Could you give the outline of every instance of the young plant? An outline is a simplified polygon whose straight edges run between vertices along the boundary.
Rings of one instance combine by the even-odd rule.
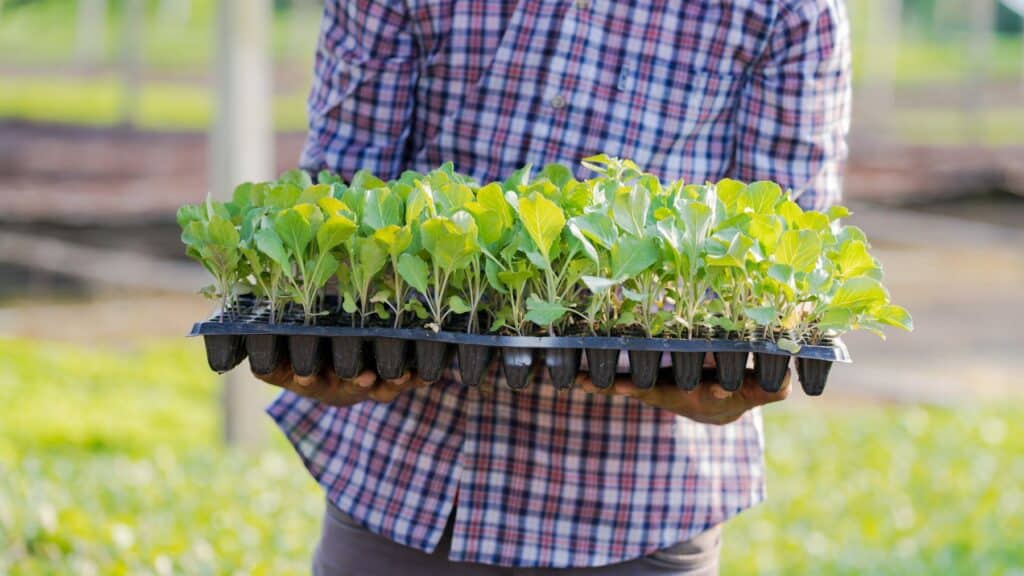
[[[501,256],[513,237],[513,211],[503,194],[501,187],[495,182],[476,190],[475,199],[465,204],[465,212],[456,213],[456,224],[470,236],[470,241],[478,248],[471,259],[460,283],[464,297],[465,311],[469,313],[468,332],[480,332],[478,324],[479,311],[489,286],[500,294],[512,296],[519,292],[522,284],[517,285],[515,278],[500,270],[504,262]],[[508,321],[501,308],[489,310],[492,322],[491,329],[495,326],[494,322],[500,317],[500,326]],[[512,280],[507,286],[502,280],[502,273],[507,280]],[[471,214],[472,219],[466,219]]]
[[[543,327],[553,336],[556,332],[556,325],[572,308],[573,303],[563,298],[571,287],[571,267],[575,255],[568,244],[564,246],[558,242],[566,225],[564,213],[559,206],[538,192],[534,192],[530,196],[519,198],[510,195],[509,200],[516,210],[529,242],[521,242],[519,249],[540,273],[533,279],[532,294],[528,295],[526,320]]]
[[[355,227],[352,221],[340,215],[333,215],[326,218],[318,205],[306,202],[280,212],[273,221],[273,229],[281,239],[289,260],[289,266],[285,267],[285,273],[293,299],[301,305],[305,324],[311,324],[318,314],[318,299],[321,290],[338,270],[340,264],[331,252],[354,235]]]
[[[413,238],[413,233],[410,226],[400,226],[391,224],[377,230],[372,238],[383,247],[388,257],[387,268],[387,273],[380,277],[381,287],[371,299],[378,307],[377,316],[383,319],[393,318],[392,327],[399,328],[402,324],[402,318],[405,311],[413,308],[410,303],[419,301],[407,301],[408,288],[399,271],[399,262],[402,255],[410,248]]]
[[[214,285],[203,289],[204,295],[219,300],[222,309],[226,315],[232,314],[233,295],[234,287],[240,278],[241,256],[239,249],[240,235],[225,204],[214,202],[208,198],[204,205],[187,205],[178,210],[177,219],[182,231],[181,238],[186,247],[186,254],[201,263],[214,278]]]
[[[427,261],[417,254],[405,253],[399,257],[397,269],[402,278],[420,293],[424,299],[431,321],[426,327],[436,332],[443,328],[448,317],[453,312],[452,305],[459,309],[465,308],[461,299],[453,301],[450,292],[450,284],[454,275],[468,266],[477,254],[478,247],[464,224],[466,219],[458,217],[459,223],[445,216],[434,216],[424,221],[419,228],[419,242],[427,256]]]
[[[681,327],[688,339],[693,339],[698,328],[707,324],[704,308],[707,293],[710,288],[704,263],[707,253],[707,246],[714,218],[714,208],[716,204],[715,190],[712,186],[684,188],[675,197],[667,216],[657,222],[657,229],[662,241],[663,257],[665,264],[664,286],[675,302],[675,324]]]

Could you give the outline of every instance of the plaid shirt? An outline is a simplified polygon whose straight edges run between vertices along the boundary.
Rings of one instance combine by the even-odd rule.
[[[446,161],[483,182],[502,178],[525,163],[563,162],[578,167],[579,158],[601,152],[632,159],[660,176],[699,182],[729,176],[744,180],[773,179],[793,188],[803,206],[821,208],[838,199],[849,112],[849,37],[843,0],[664,0],[648,2],[601,0],[377,0],[327,0],[316,63],[316,76],[309,100],[310,129],[301,164],[310,169],[329,168],[348,176],[361,167],[389,179],[405,169],[426,170]],[[506,389],[496,368],[492,395],[460,385],[449,372],[442,383],[404,394],[388,405],[369,402],[336,409],[285,392],[268,409],[333,503],[371,530],[403,545],[433,551],[457,498],[451,560],[523,567],[595,567],[634,558],[689,538],[762,500],[765,494],[760,413],[755,410],[727,427],[706,426],[623,397],[590,396],[578,390],[559,393],[542,380],[518,394]]]

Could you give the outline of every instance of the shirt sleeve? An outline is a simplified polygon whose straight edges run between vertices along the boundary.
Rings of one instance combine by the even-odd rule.
[[[844,0],[791,0],[783,3],[762,55],[754,65],[742,93],[737,119],[738,135],[736,139],[735,171],[738,178],[746,181],[773,180],[791,189],[795,200],[806,209],[822,209],[841,200],[841,172],[847,153],[851,92],[849,28]]]
[[[409,155],[407,149],[414,113],[414,95],[419,69],[419,49],[411,21],[401,0],[326,0],[315,61],[314,78],[308,100],[309,129],[300,162],[302,168],[312,171],[330,169],[349,179],[355,171],[365,167],[384,179],[397,177],[404,168]]]

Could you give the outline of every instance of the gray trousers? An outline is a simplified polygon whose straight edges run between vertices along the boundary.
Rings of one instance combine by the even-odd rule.
[[[507,568],[481,564],[453,562],[447,559],[452,537],[453,517],[448,523],[438,547],[431,554],[401,545],[368,531],[334,505],[328,503],[323,522],[321,538],[313,559],[313,576],[403,576],[407,575],[482,576],[668,576],[713,576],[718,574],[721,528],[717,526],[689,540],[658,551],[648,556],[625,562],[596,568],[547,569],[539,568]]]

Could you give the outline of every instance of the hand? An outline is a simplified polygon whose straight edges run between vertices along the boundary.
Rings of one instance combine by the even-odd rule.
[[[374,371],[364,371],[351,380],[340,380],[330,368],[326,373],[307,377],[295,375],[289,363],[281,363],[271,374],[253,374],[260,380],[332,406],[344,407],[368,400],[384,403],[392,402],[401,392],[430,385],[421,380],[413,373],[407,371],[402,377],[392,380],[379,380]]]
[[[577,384],[589,393],[598,394],[628,396],[650,405],[705,424],[724,425],[735,421],[752,408],[786,399],[790,389],[790,374],[788,370],[779,392],[766,392],[760,388],[754,371],[747,369],[742,387],[737,392],[728,392],[716,381],[706,377],[695,390],[687,391],[677,388],[670,376],[662,376],[653,388],[647,389],[638,389],[628,377],[617,378],[612,386],[606,389],[596,387],[585,372],[577,376]]]

